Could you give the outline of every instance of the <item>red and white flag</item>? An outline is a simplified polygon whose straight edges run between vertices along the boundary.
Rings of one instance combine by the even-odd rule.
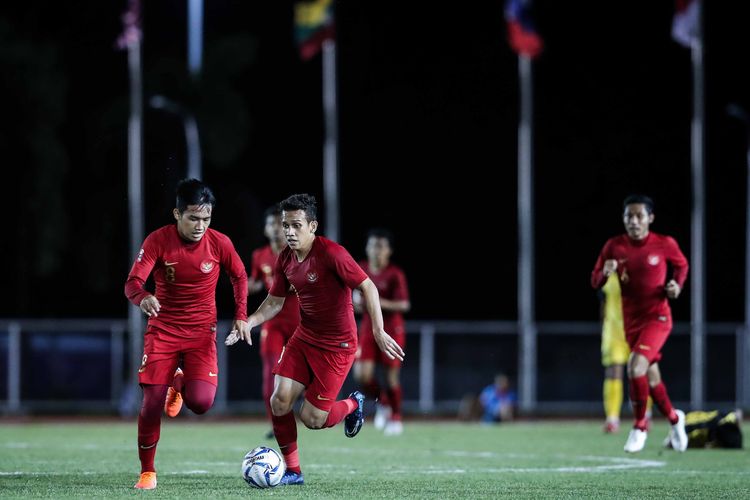
[[[686,47],[691,47],[693,43],[697,38],[698,33],[699,11],[698,0],[676,0],[675,5],[675,13],[673,18],[672,31],[672,37],[678,43]]]

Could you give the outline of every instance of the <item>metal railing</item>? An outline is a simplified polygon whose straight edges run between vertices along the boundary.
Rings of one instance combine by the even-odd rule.
[[[135,388],[129,387],[126,363],[135,369],[140,359],[127,359],[127,319],[8,319],[0,321],[0,342],[6,337],[6,398],[0,401],[0,411],[10,415],[39,411],[119,412],[125,413],[137,411],[132,400],[124,407],[123,402],[130,390],[131,395]],[[69,400],[36,400],[24,398],[22,392],[23,336],[37,332],[61,334],[100,334],[109,337],[109,397],[106,401],[81,399]],[[439,370],[436,354],[438,336],[518,336],[519,324],[514,321],[408,321],[406,327],[411,343],[415,336],[418,344],[416,398],[404,402],[406,411],[428,414],[455,410],[460,401],[441,397],[435,383]],[[746,362],[750,345],[749,335],[739,323],[713,323],[705,325],[708,336],[727,335],[734,336],[735,390],[735,401],[718,401],[711,404],[732,405],[748,408],[750,403],[747,399],[750,368]],[[536,323],[539,336],[590,336],[592,343],[598,346],[600,330],[599,322],[555,322]],[[262,401],[230,400],[227,393],[227,384],[219,384],[213,413],[231,413],[239,411],[263,411]],[[580,401],[534,401],[532,412],[583,412],[599,410],[600,402]],[[231,372],[227,348],[217,341],[219,372],[228,376]],[[690,329],[688,323],[675,323],[673,335],[686,336]],[[218,324],[218,332],[228,331],[230,322],[224,321]],[[538,373],[535,359],[533,370]]]

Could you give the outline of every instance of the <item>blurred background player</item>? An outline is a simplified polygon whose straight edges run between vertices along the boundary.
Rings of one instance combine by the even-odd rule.
[[[495,423],[512,420],[515,415],[517,396],[515,392],[511,387],[509,378],[504,373],[497,373],[493,383],[485,387],[479,394],[479,401],[483,411],[481,421],[487,423]]]
[[[685,416],[683,412],[674,408],[661,377],[658,363],[662,357],[661,350],[671,332],[672,326],[671,309],[667,300],[677,298],[680,294],[688,272],[688,262],[673,238],[648,231],[654,219],[653,202],[649,197],[641,195],[627,196],[623,203],[623,222],[627,233],[609,239],[601,251],[591,275],[592,286],[597,289],[601,288],[612,274],[617,274],[621,284],[623,316],[626,336],[631,352],[628,362],[628,370],[630,397],[634,415],[634,424],[624,447],[624,451],[632,453],[642,450],[647,439],[648,421],[646,416],[647,402],[649,395],[671,423],[670,436],[673,449],[684,452],[687,447],[687,436],[685,432]],[[667,280],[668,265],[672,271],[672,278]]]
[[[156,489],[155,453],[160,434],[161,411],[165,406],[171,416],[176,416],[184,402],[195,414],[203,414],[213,406],[218,378],[216,339],[216,289],[221,267],[229,276],[232,284],[235,304],[233,331],[243,335],[250,335],[247,319],[247,276],[244,266],[231,241],[226,235],[209,228],[216,199],[209,187],[194,178],[178,183],[176,194],[176,208],[172,211],[176,222],[158,229],[147,236],[126,281],[124,294],[149,317],[145,334],[142,363],[138,371],[143,400],[138,419],[138,449],[142,475],[134,487],[138,489]],[[155,284],[154,295],[145,289],[145,284],[152,271]],[[181,357],[183,370],[177,370]]]
[[[352,302],[352,290],[356,288],[362,292],[366,308],[373,322],[373,334],[378,345],[389,357],[403,359],[404,351],[384,329],[377,288],[343,246],[315,234],[318,228],[316,199],[309,194],[295,194],[281,202],[282,220],[287,246],[280,254],[274,268],[273,285],[264,301],[248,319],[249,328],[259,325],[277,315],[282,309],[290,287],[296,292],[300,305],[301,321],[292,337],[285,346],[281,357],[273,372],[275,376],[274,391],[271,399],[273,430],[287,466],[280,485],[298,485],[305,484],[298,453],[296,420],[292,411],[294,403],[304,391],[306,397],[299,412],[300,420],[310,429],[330,428],[344,420],[344,432],[347,437],[357,436],[364,422],[363,408],[364,395],[357,390],[346,399],[336,399],[353,363],[357,345],[357,331]],[[231,345],[242,339],[252,345],[249,329],[228,335],[225,344]]]
[[[291,337],[300,321],[299,303],[296,295],[291,291],[287,296],[282,309],[278,315],[264,323],[260,333],[260,354],[263,368],[262,389],[262,395],[269,420],[272,418],[270,399],[273,392],[274,378],[272,370],[279,359],[285,344]],[[273,270],[277,257],[282,249],[286,247],[286,242],[281,222],[281,208],[276,204],[268,208],[264,214],[264,233],[269,243],[265,246],[255,250],[252,254],[248,284],[248,290],[250,294],[270,290],[273,283]],[[273,438],[272,429],[266,437]]]
[[[362,296],[355,289],[354,296],[355,311],[362,313],[359,329],[359,346],[353,372],[365,395],[377,399],[374,427],[384,431],[384,435],[400,435],[403,431],[401,407],[402,403],[402,392],[400,381],[401,360],[391,359],[378,348],[372,333],[372,322],[367,312],[362,308]],[[393,250],[393,234],[385,229],[371,229],[368,233],[366,248],[367,260],[359,263],[362,268],[377,287],[385,328],[401,347],[405,349],[406,335],[403,314],[409,311],[410,307],[409,293],[405,273],[397,266],[390,261]],[[385,390],[380,387],[375,372],[376,363],[385,368]]]
[[[605,433],[615,433],[619,431],[620,417],[623,400],[623,382],[624,368],[630,354],[630,349],[626,340],[622,312],[622,304],[620,283],[617,274],[613,272],[600,290],[602,326],[601,347],[602,364],[604,368],[603,403],[605,414],[605,424],[603,429]],[[649,397],[647,405],[647,420],[651,418],[651,398]]]

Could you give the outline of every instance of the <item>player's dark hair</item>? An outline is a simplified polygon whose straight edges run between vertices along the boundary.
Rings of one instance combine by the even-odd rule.
[[[317,206],[315,197],[308,194],[295,194],[290,196],[286,199],[280,202],[280,208],[286,212],[299,210],[304,211],[308,222],[315,221],[317,220]]]
[[[212,207],[216,204],[216,200],[212,191],[209,187],[199,180],[195,179],[183,179],[178,184],[176,190],[176,207],[180,212],[184,212],[189,205],[211,205]]]
[[[264,212],[263,218],[264,220],[271,216],[276,217],[281,215],[282,210],[279,204],[278,203],[268,207]]]
[[[633,194],[626,197],[623,203],[623,210],[625,210],[629,204],[644,204],[646,208],[648,213],[651,214],[654,212],[654,204],[653,200],[649,197],[645,195],[639,194]]]
[[[394,246],[394,237],[393,233],[389,230],[384,228],[371,228],[367,234],[367,239],[372,237],[377,238],[382,238],[388,241],[389,245],[393,250]]]

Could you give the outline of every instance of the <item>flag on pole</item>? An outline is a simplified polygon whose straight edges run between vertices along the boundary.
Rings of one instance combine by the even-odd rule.
[[[334,15],[334,0],[297,1],[294,6],[294,15],[295,37],[299,48],[300,56],[303,60],[309,60],[319,53],[325,40],[333,38],[335,34]]]
[[[672,37],[679,44],[689,48],[697,38],[698,30],[698,0],[675,0],[675,12],[672,25]]]
[[[116,47],[122,50],[126,49],[137,42],[140,42],[142,35],[141,25],[140,0],[130,0],[127,9],[121,18],[123,25],[123,30],[116,40]]]
[[[543,48],[543,40],[537,32],[531,14],[531,0],[506,0],[505,5],[505,16],[507,24],[507,28],[509,44],[517,54],[533,58],[537,57],[541,52]]]

